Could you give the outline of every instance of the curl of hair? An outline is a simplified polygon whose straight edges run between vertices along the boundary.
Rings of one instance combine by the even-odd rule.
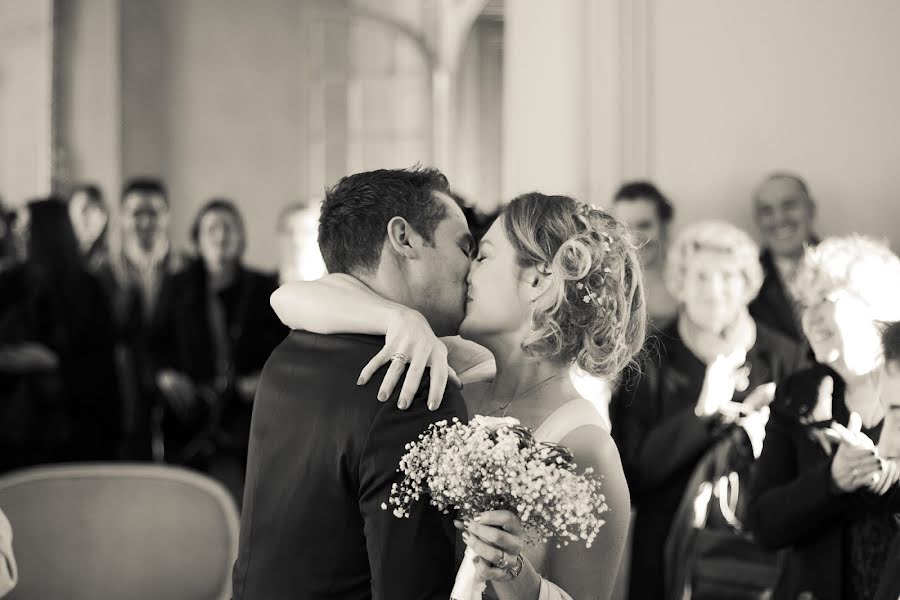
[[[533,303],[532,331],[523,342],[523,349],[532,356],[574,363],[591,375],[613,380],[634,360],[643,345],[647,320],[641,269],[637,252],[624,226],[607,213],[565,196],[548,196],[534,192],[517,197],[505,209],[502,215],[505,232],[516,251],[520,268],[536,267],[551,279],[544,291]]]
[[[670,293],[677,300],[683,297],[684,280],[687,267],[699,252],[712,252],[732,257],[743,275],[746,285],[745,304],[749,304],[758,294],[763,282],[764,275],[759,258],[759,247],[745,231],[725,221],[707,220],[690,224],[683,229],[669,246],[664,280]]]
[[[813,306],[835,291],[848,291],[870,307],[873,320],[884,322],[900,321],[900,260],[886,244],[866,236],[853,234],[828,238],[815,246],[808,247],[799,266],[791,289],[802,306]]]

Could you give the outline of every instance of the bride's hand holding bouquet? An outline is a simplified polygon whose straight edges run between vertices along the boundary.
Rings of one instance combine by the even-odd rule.
[[[408,515],[411,504],[428,495],[431,504],[446,513],[457,510],[467,549],[454,586],[453,600],[479,599],[487,581],[519,580],[516,585],[536,593],[543,582],[521,553],[527,543],[542,543],[554,538],[558,547],[578,540],[589,547],[605,522],[602,515],[608,511],[598,478],[593,477],[590,469],[578,475],[571,452],[560,446],[537,442],[530,431],[514,419],[476,416],[468,423],[442,421],[431,425],[416,441],[407,445],[399,470],[404,476],[403,482],[394,485],[389,502],[382,506],[401,518]]]

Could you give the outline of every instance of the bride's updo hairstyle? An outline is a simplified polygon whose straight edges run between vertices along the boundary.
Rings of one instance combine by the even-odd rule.
[[[518,265],[523,268],[534,267],[551,279],[548,288],[534,301],[532,331],[523,342],[523,349],[532,356],[577,363],[582,370],[597,377],[613,379],[632,361],[645,342],[646,314],[641,269],[636,249],[630,241],[624,226],[604,211],[564,196],[549,196],[534,192],[516,197],[505,209],[502,216],[504,230],[516,252]]]

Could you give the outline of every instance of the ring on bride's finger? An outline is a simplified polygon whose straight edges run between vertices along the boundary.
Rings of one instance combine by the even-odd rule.
[[[404,354],[400,352],[395,352],[391,358],[391,362],[398,361],[405,365],[410,362],[409,357]]]
[[[496,562],[494,564],[496,568],[503,570],[507,569],[509,567],[509,563],[506,558],[505,552],[501,551],[500,559]]]

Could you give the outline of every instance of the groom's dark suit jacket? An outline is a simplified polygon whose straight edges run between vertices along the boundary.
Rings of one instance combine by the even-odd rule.
[[[318,335],[293,331],[269,358],[261,375],[253,412],[238,556],[233,572],[233,599],[238,600],[265,600],[366,599],[405,600],[449,597],[455,573],[454,547],[455,537],[451,516],[441,514],[424,500],[415,504],[409,519],[401,519],[381,507],[389,498],[392,483],[399,480],[397,469],[406,444],[417,439],[430,422],[466,416],[461,395],[448,387],[441,408],[433,413],[426,408],[428,381],[427,375],[410,408],[403,412],[396,407],[399,388],[385,404],[375,399],[385,369],[364,386],[355,385],[359,372],[384,344],[384,337],[353,335]]]

